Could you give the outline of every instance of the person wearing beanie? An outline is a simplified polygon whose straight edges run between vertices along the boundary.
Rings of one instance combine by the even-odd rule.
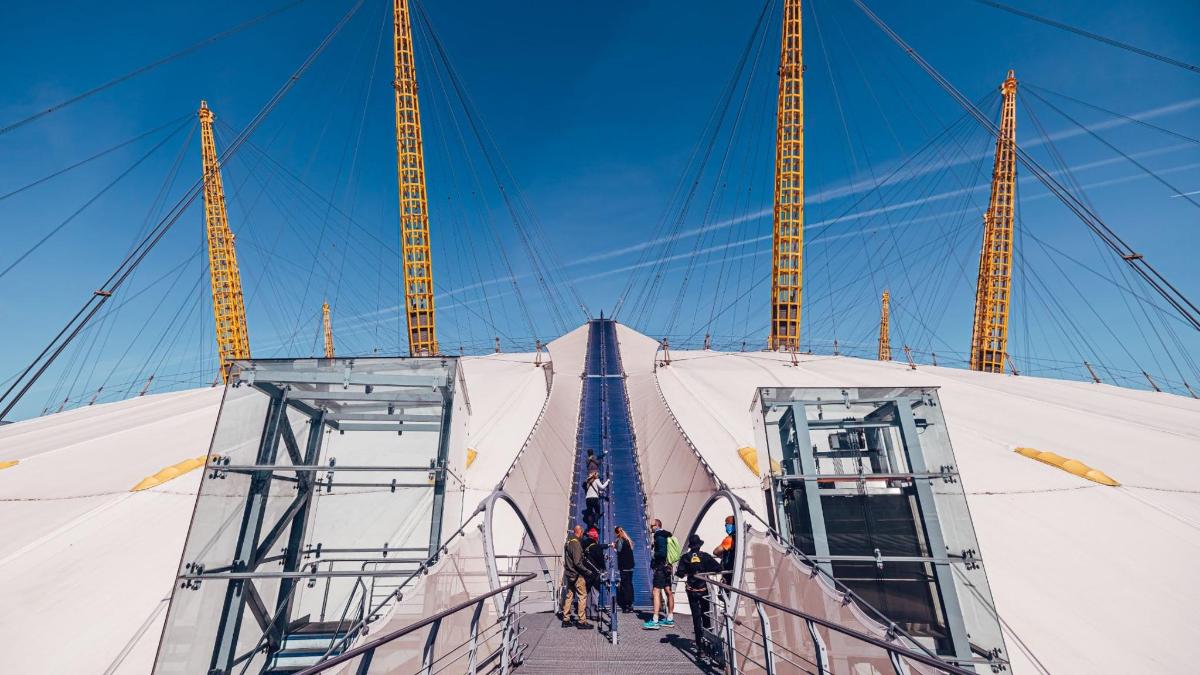
[[[682,555],[677,566],[676,577],[686,577],[685,586],[693,623],[694,637],[698,660],[706,654],[703,637],[703,630],[711,627],[710,604],[707,583],[696,575],[721,571],[722,567],[713,557],[702,549],[704,542],[698,534],[691,534],[687,542],[688,548]]]

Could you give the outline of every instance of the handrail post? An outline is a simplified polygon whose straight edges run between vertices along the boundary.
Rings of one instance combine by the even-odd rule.
[[[442,619],[440,618],[431,623],[428,637],[423,650],[422,671],[424,675],[432,675],[436,640],[441,624]]]
[[[356,675],[366,675],[369,671],[370,667],[375,651],[376,650],[372,649],[363,654],[361,660],[360,658],[359,666],[356,671]]]
[[[773,651],[773,641],[771,637],[771,626],[763,604],[756,600],[755,603],[755,608],[759,618],[762,632],[762,643],[764,651],[764,658],[767,675],[775,675],[775,659]]]
[[[512,643],[515,639],[514,622],[513,596],[517,586],[513,586],[507,591],[503,605],[504,626],[501,647],[502,651],[500,671],[502,675],[507,675],[511,669]]]
[[[818,668],[819,675],[832,675],[829,665],[828,657],[824,643],[817,630],[815,623],[809,619],[805,619],[806,626],[813,644],[814,656],[814,660]]]
[[[475,675],[477,664],[478,634],[479,622],[481,614],[483,608],[484,600],[481,599],[476,605],[470,625],[470,645],[468,667],[468,673]]]

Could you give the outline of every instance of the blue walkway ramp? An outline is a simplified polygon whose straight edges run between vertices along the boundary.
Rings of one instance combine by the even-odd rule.
[[[612,481],[608,491],[609,499],[602,503],[603,515],[598,525],[604,544],[613,541],[613,527],[618,525],[624,528],[634,543],[635,564],[634,581],[634,603],[636,607],[649,607],[651,603],[647,522],[645,518],[645,498],[637,463],[624,377],[617,343],[616,324],[611,320],[601,319],[589,322],[589,335],[585,381],[582,394],[580,423],[577,436],[574,490],[571,503],[572,524],[583,522],[585,504],[584,483],[587,473],[587,450],[592,449],[600,457],[601,477]]]

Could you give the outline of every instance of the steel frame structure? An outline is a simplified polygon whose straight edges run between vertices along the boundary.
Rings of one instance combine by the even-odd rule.
[[[234,241],[229,225],[218,156],[216,150],[212,123],[214,116],[205,101],[201,101],[198,115],[200,124],[203,167],[203,191],[214,321],[222,381],[227,382],[230,376],[229,369],[234,360],[251,358],[243,294]]]
[[[758,392],[769,456],[782,458],[780,471],[770,476],[768,495],[771,521],[791,547],[798,546],[792,539],[798,523],[791,522],[787,500],[802,497],[808,518],[804,526],[812,535],[813,551],[805,556],[829,576],[834,578],[834,562],[865,562],[858,556],[831,554],[822,495],[869,494],[868,481],[906,484],[915,499],[913,515],[928,556],[895,556],[879,554],[870,559],[878,564],[920,562],[931,566],[937,595],[955,660],[966,662],[974,658],[951,565],[964,563],[964,557],[953,558],[946,545],[933,486],[935,480],[958,483],[957,467],[950,465],[929,467],[918,428],[929,423],[914,416],[914,407],[927,401],[940,408],[934,388],[922,389],[919,398],[909,390],[882,397],[861,397],[844,390],[842,400],[795,400],[778,394],[770,387]],[[902,459],[901,470],[850,474],[820,472],[811,432],[834,432],[859,429],[896,430],[900,442],[894,444],[886,434],[880,434],[889,455]],[[806,407],[831,408],[844,404],[875,406],[874,412],[860,419],[841,417],[833,413],[810,420]],[[777,419],[770,419],[768,412],[781,412]]]
[[[977,371],[1003,373],[1005,369],[1011,294],[1016,177],[1016,101],[1017,81],[1011,69],[1000,88],[1002,95],[1001,122],[997,139],[989,204],[985,215],[975,302],[970,359],[970,368]]]
[[[804,123],[802,36],[802,0],[784,0],[777,109],[771,307],[771,325],[768,349],[799,351],[803,276],[804,210]]]
[[[410,15],[407,0],[394,0],[394,66],[395,116],[402,265],[405,300],[405,315],[411,356],[430,356],[438,354],[435,321],[435,303],[432,274],[428,208],[419,103]]]
[[[294,591],[301,581],[342,578],[369,579],[373,589],[375,577],[395,577],[436,562],[440,548],[447,482],[451,415],[455,392],[461,373],[454,358],[445,377],[353,371],[353,359],[332,364],[310,360],[257,360],[236,362],[230,387],[249,386],[269,397],[253,463],[236,463],[212,453],[206,466],[206,482],[234,474],[250,476],[230,563],[216,568],[184,560],[176,594],[198,589],[201,583],[226,583],[208,673],[224,675],[259,652],[237,653],[246,608],[261,632],[268,659],[280,649],[293,618]],[[433,490],[428,545],[420,550],[429,558],[388,558],[389,553],[417,549],[388,547],[328,549],[306,544],[316,492],[348,487],[413,488]],[[435,459],[427,465],[353,465],[319,464],[325,434],[350,432],[439,433]],[[363,474],[418,473],[422,481],[338,481],[338,474]],[[276,485],[295,490],[295,495],[277,517],[268,518],[268,500]],[[308,428],[307,434],[297,434],[287,414],[299,412]],[[261,585],[278,582],[273,607],[268,607]],[[407,407],[440,407],[441,414],[405,414]],[[334,563],[362,563],[359,569],[333,569]],[[362,557],[362,553],[381,553],[383,557]],[[369,602],[365,584],[361,603]],[[382,563],[406,567],[377,568]],[[360,557],[338,557],[346,552]]]

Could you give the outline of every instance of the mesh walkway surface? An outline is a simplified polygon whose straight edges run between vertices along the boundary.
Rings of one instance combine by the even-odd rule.
[[[642,630],[640,626],[644,617],[634,614],[622,614],[617,644],[611,644],[599,631],[560,627],[560,620],[552,613],[529,614],[521,620],[525,632],[520,641],[528,645],[523,662],[515,671],[520,674],[593,675],[647,673],[666,675],[724,672],[710,663],[696,663],[691,633],[690,617],[683,615],[677,616],[677,626],[653,631]]]
[[[612,480],[603,509],[601,540],[606,543],[613,540],[612,527],[620,524],[632,539],[635,560],[634,585],[634,607],[649,608],[651,601],[650,590],[648,534],[644,508],[645,500],[636,462],[633,436],[623,373],[617,341],[616,323],[611,320],[601,319],[590,321],[585,381],[582,394],[580,422],[577,439],[575,477],[572,511],[573,522],[582,522],[584,504],[583,485],[587,469],[586,453],[589,448],[603,454],[602,476]]]

